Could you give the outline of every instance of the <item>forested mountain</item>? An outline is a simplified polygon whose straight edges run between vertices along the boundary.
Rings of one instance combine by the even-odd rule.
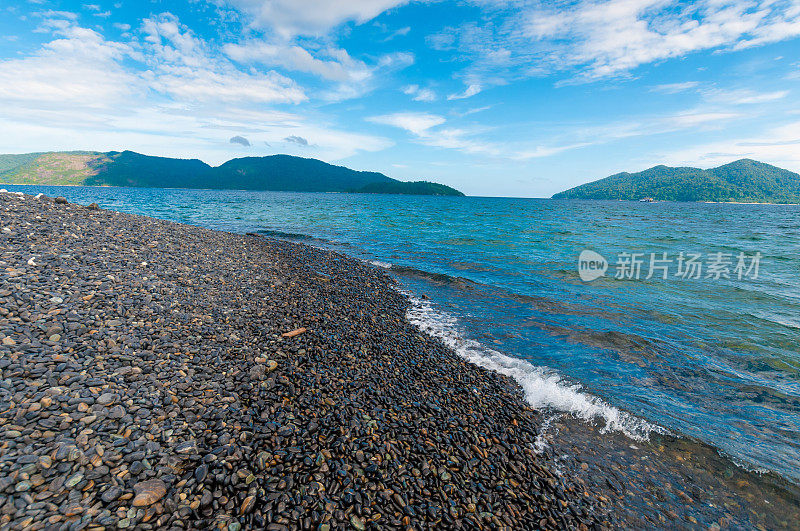
[[[395,182],[400,183],[380,173],[357,171],[345,167],[331,165],[315,159],[302,158],[286,155],[276,155],[265,157],[248,157],[234,159],[225,163],[212,171],[212,176],[232,184],[231,188],[295,191],[324,192],[334,191],[341,192],[357,190],[371,183],[384,183]]]
[[[376,172],[358,171],[313,159],[282,155],[236,158],[215,168],[197,159],[180,159],[150,156],[128,151],[118,152],[54,152],[17,155],[0,155],[0,183],[19,184],[117,186],[169,188],[195,188],[319,192],[391,193],[421,195],[464,195],[456,190],[440,184],[424,182],[402,182]]]
[[[612,199],[637,200],[648,197],[657,200],[682,201],[755,202],[788,203],[800,203],[800,174],[749,159],[742,159],[719,167],[705,170],[691,167],[671,167],[660,165],[638,173],[625,172],[579,186],[554,195],[554,199]]]
[[[394,181],[370,183],[359,189],[354,191],[360,193],[375,193],[394,194],[417,195],[433,195],[456,196],[465,196],[462,192],[448,186],[442,184],[425,181],[404,182]]]

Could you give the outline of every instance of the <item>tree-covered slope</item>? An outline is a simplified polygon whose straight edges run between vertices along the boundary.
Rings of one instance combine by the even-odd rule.
[[[283,155],[274,155],[265,157],[249,157],[233,159],[214,169],[208,183],[208,188],[226,188],[256,190],[324,192],[342,192],[361,188],[369,183],[385,183],[394,181],[383,174],[372,172],[356,171],[345,167],[332,165],[319,160]]]
[[[214,168],[197,159],[179,159],[144,155],[130,151],[104,153],[92,152],[55,152],[18,155],[0,155],[0,183],[19,184],[116,186],[142,187],[228,189],[313,192],[334,192],[395,193],[421,195],[464,195],[454,189],[434,183],[423,182],[409,183],[397,181],[377,172],[358,171],[313,159],[282,155],[236,158]]]
[[[0,155],[0,182],[15,184],[72,185],[82,184],[90,177],[96,173],[98,168],[106,158],[105,154],[96,152],[74,151],[76,152],[57,152],[35,153],[19,155]]]
[[[130,151],[108,152],[106,161],[99,164],[96,172],[82,184],[89,185],[176,188],[214,188],[207,185],[210,179],[211,166],[197,159],[178,159],[143,155]]]
[[[637,200],[648,197],[658,200],[683,201],[800,203],[800,175],[771,165],[748,159],[743,159],[719,167],[706,170],[689,167],[671,167],[660,165],[638,173],[619,173],[603,179],[582,185],[554,195],[554,199],[608,199]]]
[[[392,181],[391,182],[375,183],[371,183],[361,188],[353,191],[360,193],[372,193],[393,194],[416,195],[462,196],[465,195],[461,192],[448,186],[442,184],[423,181],[410,182]]]
[[[31,153],[27,154],[10,154],[0,155],[0,175],[37,159],[37,158],[44,153]]]

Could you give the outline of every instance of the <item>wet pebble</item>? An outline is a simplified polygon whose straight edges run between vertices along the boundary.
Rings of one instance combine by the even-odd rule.
[[[35,507],[35,520],[53,528],[237,529],[498,528],[597,528],[611,525],[615,518],[596,497],[556,471],[550,454],[534,452],[540,418],[523,402],[520,391],[502,377],[469,364],[443,345],[404,320],[409,303],[384,271],[326,250],[267,238],[231,234],[108,211],[96,207],[78,208],[59,200],[2,202],[4,227],[25,227],[25,239],[13,231],[1,233],[5,265],[0,271],[0,427],[3,444],[0,483],[0,527],[11,521],[17,529],[29,518],[23,507]],[[27,265],[32,255],[45,267]]]

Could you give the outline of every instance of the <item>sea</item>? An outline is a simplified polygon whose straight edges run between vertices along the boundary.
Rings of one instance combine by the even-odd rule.
[[[726,204],[377,195],[131,188],[19,186],[2,185],[11,190],[65,197],[74,202],[238,233],[252,233],[333,249],[385,269],[413,302],[407,318],[444,341],[469,361],[517,379],[532,407],[573,418],[636,444],[664,434],[702,443],[743,469],[777,475],[793,485],[800,485],[800,205]]]

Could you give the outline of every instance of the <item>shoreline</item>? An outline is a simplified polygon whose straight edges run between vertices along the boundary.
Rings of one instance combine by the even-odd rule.
[[[1,390],[0,527],[35,529],[68,524],[91,529],[225,526],[231,530],[271,525],[277,529],[308,525],[320,529],[420,526],[578,529],[612,526],[609,504],[585,488],[581,480],[556,473],[551,455],[534,453],[538,414],[526,405],[512,381],[469,364],[403,319],[409,302],[392,288],[393,280],[382,271],[339,254],[289,242],[227,233],[28,196],[0,194],[3,288],[0,292],[0,367],[4,384]],[[290,338],[281,334],[303,327],[308,330]]]
[[[729,528],[792,529],[800,519],[800,486],[774,471],[753,469],[750,464],[738,460],[716,447],[693,436],[672,432],[624,410],[616,410],[620,418],[596,415],[592,418],[565,409],[539,409],[540,442],[557,456],[560,473],[584,479],[591,491],[600,493],[614,505],[614,512],[625,527],[640,528],[656,527],[725,529]],[[418,314],[430,309],[427,301],[406,293],[414,303],[406,318],[446,344],[469,362],[513,379],[526,393],[531,384],[527,375],[518,371],[518,359],[509,366],[496,356],[504,357],[498,352],[476,356],[474,350],[492,349],[454,334],[447,326],[425,320],[419,323]],[[631,430],[631,424],[644,431]],[[601,395],[588,394],[590,400]]]
[[[298,474],[325,487],[311,495],[321,498],[316,507],[319,517],[306,505],[314,527],[327,523],[331,527],[404,525],[404,520],[422,526],[489,525],[502,528],[607,526],[646,527],[671,525],[676,527],[715,526],[788,528],[800,518],[796,508],[797,488],[776,479],[734,469],[724,482],[708,471],[728,474],[724,458],[715,457],[713,448],[690,444],[685,440],[654,439],[652,443],[640,443],[565,416],[529,408],[516,381],[468,363],[452,350],[408,322],[409,299],[396,290],[392,278],[382,269],[338,253],[301,244],[257,236],[231,234],[139,216],[90,209],[76,204],[54,205],[51,200],[0,194],[3,228],[8,224],[7,208],[13,208],[25,229],[15,236],[30,234],[35,238],[26,242],[37,252],[21,253],[12,269],[24,273],[7,278],[9,263],[0,266],[4,284],[25,282],[32,276],[38,282],[55,274],[50,267],[77,266],[73,282],[88,282],[79,275],[92,278],[88,294],[48,304],[92,306],[99,296],[92,283],[109,284],[114,292],[134,293],[136,303],[110,308],[114,311],[134,312],[142,304],[147,311],[157,299],[162,320],[174,323],[165,344],[175,345],[163,360],[161,326],[151,322],[144,341],[138,320],[106,318],[126,322],[98,330],[89,336],[100,341],[101,364],[118,363],[143,370],[134,378],[124,374],[126,389],[137,389],[148,367],[161,362],[187,374],[170,394],[171,377],[158,378],[162,413],[169,419],[169,402],[176,400],[180,412],[184,403],[208,399],[205,395],[196,396],[198,386],[206,388],[200,375],[211,380],[212,390],[234,400],[220,404],[225,424],[229,416],[240,423],[239,435],[248,433],[229,457],[234,470],[222,469],[223,479],[217,481],[219,455],[229,452],[212,437],[203,439],[192,422],[187,421],[192,443],[188,454],[174,451],[182,437],[171,434],[172,441],[149,439],[144,444],[147,464],[140,473],[149,479],[148,470],[169,470],[159,513],[151,504],[132,516],[102,513],[108,527],[128,518],[129,527],[176,525],[175,513],[191,527],[226,522],[246,528],[257,526],[255,518],[275,518],[275,508],[282,500],[285,513],[292,503],[277,495],[269,478],[285,478],[287,467],[297,492]],[[128,504],[135,493],[133,475],[112,483],[122,494],[108,505],[101,500],[108,487],[95,478],[91,488],[82,482],[94,471],[92,448],[82,444],[81,432],[99,425],[113,438],[123,434],[103,426],[117,420],[110,413],[117,405],[132,414],[121,393],[118,398],[108,406],[66,399],[70,418],[67,433],[78,423],[78,436],[42,442],[36,450],[53,458],[75,448],[83,453],[76,463],[90,469],[67,496],[80,489],[95,502],[88,509],[69,516],[58,506],[62,519],[86,517],[95,505],[100,512]],[[287,453],[304,458],[280,462],[272,445],[287,446],[287,438],[301,450],[309,443],[324,446],[320,440],[308,440],[303,422],[318,408],[329,416],[311,415],[316,435],[327,429],[338,439],[351,426],[344,448],[325,441],[330,458],[323,451]],[[516,500],[530,498],[536,509],[497,515],[496,505],[505,503],[509,495]],[[0,507],[7,506],[7,497],[33,492],[40,484],[18,492],[19,474],[11,484],[0,484]],[[504,470],[496,499],[477,486],[499,468]],[[393,452],[375,451],[376,444],[387,439],[401,442],[400,466],[385,468],[395,460]],[[76,263],[73,253],[57,253],[47,245],[66,249],[74,245],[89,250],[89,263]],[[58,342],[39,341],[41,346],[62,355],[73,331],[62,332]],[[404,500],[400,503],[384,489],[356,488],[360,477],[369,483],[403,485],[390,488]],[[20,470],[33,463],[8,463],[5,445],[0,463],[0,476]],[[247,510],[219,503],[216,493],[241,503],[251,496]],[[0,407],[0,431],[19,421],[18,407],[13,421],[6,418],[9,412]],[[357,411],[377,408],[385,417],[368,412],[368,423],[380,422],[362,432],[364,418]],[[364,459],[353,458],[353,448],[347,446],[355,430]],[[275,461],[273,467],[258,468],[260,452],[269,452]],[[2,378],[8,378],[8,350],[0,345]],[[339,469],[349,473],[335,492],[325,480],[332,475],[337,486]],[[303,401],[303,413],[296,416],[293,404],[310,393],[320,400]],[[282,338],[280,334],[303,326],[309,330],[293,338]],[[690,478],[701,478],[713,493],[695,494],[698,482]],[[200,322],[170,318],[172,311],[194,315]],[[34,418],[47,408],[31,406],[22,416]],[[204,418],[191,403],[188,415],[181,413],[178,418]],[[252,473],[243,478],[231,476],[237,465]],[[554,503],[556,509],[539,517],[536,510]],[[206,342],[213,346],[217,359],[204,355]],[[376,465],[382,478],[365,473],[370,465]],[[6,334],[7,316],[0,314],[0,332]],[[116,268],[109,280],[99,273],[110,266]],[[280,426],[291,424],[293,433],[280,436]],[[130,452],[139,457],[139,444],[122,455],[123,464]],[[264,394],[283,400],[272,405],[264,401]],[[386,411],[396,414],[388,420],[399,424],[385,427]],[[119,461],[112,461],[105,466],[118,473]],[[334,413],[340,402],[345,404],[346,415]],[[333,407],[323,401],[330,396],[337,397]],[[312,458],[314,466],[306,470],[305,457]],[[98,398],[91,385],[86,398]],[[101,436],[87,432],[88,443]],[[64,494],[60,492],[43,499],[43,503]],[[95,416],[88,425],[82,422],[84,416]],[[16,429],[24,439],[33,433]],[[745,509],[748,504],[761,508],[758,512]],[[183,337],[174,337],[184,328],[190,329]],[[273,431],[260,425],[278,423]],[[464,436],[476,436],[471,443],[464,443]],[[51,480],[40,466],[36,473]],[[456,494],[446,491],[445,486],[453,484]],[[547,441],[544,453],[538,453],[542,441]],[[267,450],[259,450],[253,440],[259,441]],[[78,232],[58,223],[83,228]],[[407,493],[418,495],[412,504]],[[355,510],[358,521],[349,521]],[[445,497],[455,504],[440,503]],[[19,376],[16,364],[11,374]],[[120,385],[119,379],[106,385]],[[7,404],[0,394],[0,405]]]
[[[702,201],[703,203],[708,204],[726,204],[749,205],[774,205],[781,206],[779,205],[792,206],[796,206],[800,205],[800,203],[785,203],[763,202],[748,202],[726,201]]]

